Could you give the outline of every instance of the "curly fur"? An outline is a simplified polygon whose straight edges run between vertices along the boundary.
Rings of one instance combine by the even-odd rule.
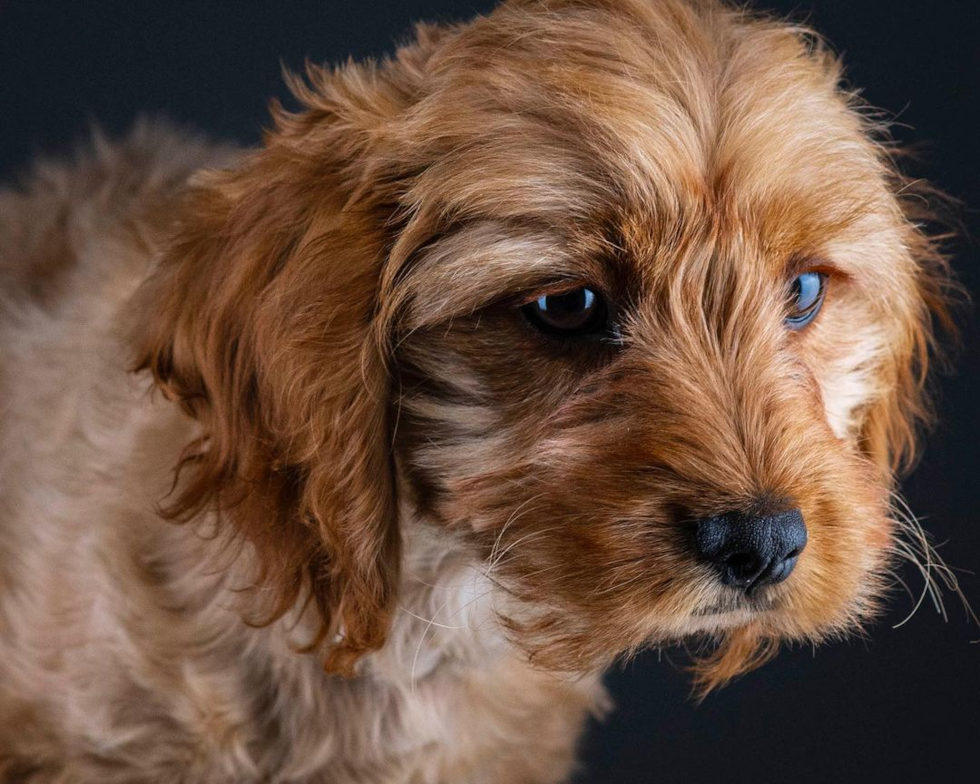
[[[715,687],[772,656],[782,641],[820,640],[858,628],[878,607],[895,535],[888,495],[930,410],[923,391],[936,321],[945,323],[946,262],[900,195],[906,188],[880,131],[845,88],[836,58],[810,32],[705,0],[510,0],[487,17],[456,27],[424,27],[392,59],[289,77],[300,110],[273,109],[274,124],[258,150],[232,151],[151,122],[68,163],[41,163],[19,188],[0,193],[0,781],[47,782],[564,782],[586,717],[606,709],[599,676],[614,659],[650,644],[695,639],[716,643],[697,665],[701,688]],[[791,499],[804,513],[810,541],[793,575],[751,604],[735,599],[690,552],[692,519]],[[582,282],[603,290],[617,305],[623,336],[615,345],[550,342],[522,321],[519,306],[543,291]],[[827,304],[811,328],[792,334],[783,327],[787,281],[806,268],[831,275]]]

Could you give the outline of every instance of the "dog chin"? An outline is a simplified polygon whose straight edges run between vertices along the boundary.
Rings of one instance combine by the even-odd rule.
[[[708,634],[713,635],[751,624],[762,624],[769,627],[778,626],[779,604],[774,598],[764,596],[751,598],[726,596],[718,600],[698,606],[687,616],[664,625],[672,628],[665,636],[680,639]]]

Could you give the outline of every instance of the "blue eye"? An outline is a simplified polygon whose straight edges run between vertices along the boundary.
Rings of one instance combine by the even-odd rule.
[[[795,278],[790,287],[788,310],[785,322],[790,329],[799,330],[811,323],[819,311],[826,293],[827,275],[819,272],[806,272]]]

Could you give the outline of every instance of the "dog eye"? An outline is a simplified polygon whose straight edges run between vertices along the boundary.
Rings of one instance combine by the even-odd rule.
[[[608,327],[608,307],[602,295],[592,288],[582,287],[559,294],[546,294],[523,306],[521,310],[530,323],[544,333],[563,337],[589,335],[605,331]]]
[[[796,277],[791,284],[789,298],[789,311],[786,317],[785,322],[790,329],[799,330],[811,323],[819,311],[825,297],[827,281],[827,275],[819,272],[806,272]]]

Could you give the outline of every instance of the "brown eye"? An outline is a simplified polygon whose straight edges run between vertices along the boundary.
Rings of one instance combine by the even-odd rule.
[[[523,313],[531,324],[546,334],[561,336],[580,336],[600,333],[608,330],[608,309],[605,301],[601,294],[588,287],[581,287],[564,293],[542,295],[522,308]]]

